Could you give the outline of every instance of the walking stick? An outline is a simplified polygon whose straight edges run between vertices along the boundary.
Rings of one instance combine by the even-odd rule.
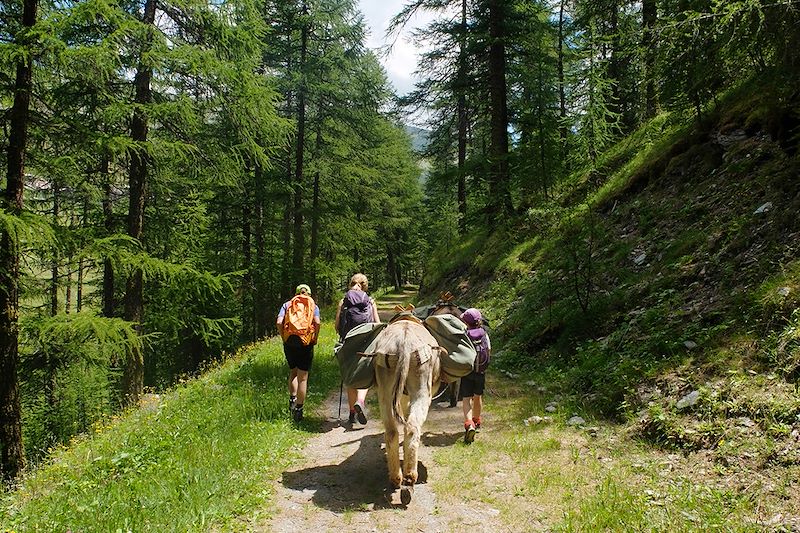
[[[343,393],[343,381],[340,381],[340,393],[339,404],[338,419],[341,420],[341,412]]]

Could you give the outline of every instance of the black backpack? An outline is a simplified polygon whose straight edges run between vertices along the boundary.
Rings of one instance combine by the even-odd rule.
[[[369,296],[365,291],[357,290],[349,290],[344,296],[340,316],[339,333],[342,338],[346,336],[348,332],[356,326],[363,323],[372,322],[373,315],[371,305],[371,300]]]

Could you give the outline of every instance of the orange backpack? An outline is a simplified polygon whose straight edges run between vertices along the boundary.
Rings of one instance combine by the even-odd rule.
[[[303,345],[308,346],[313,342],[315,330],[314,324],[315,306],[314,300],[308,294],[299,294],[291,299],[288,304],[283,320],[283,324],[281,335],[284,342],[291,336],[295,335],[299,337]]]

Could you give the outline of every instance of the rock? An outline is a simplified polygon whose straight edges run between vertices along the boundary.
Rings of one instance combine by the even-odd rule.
[[[597,427],[589,427],[585,429],[587,430],[586,431],[591,437],[596,438],[598,434],[599,428]]]
[[[779,287],[777,291],[779,295],[785,297],[789,295],[791,291],[791,287]]]
[[[533,387],[537,384],[534,381],[530,380],[526,382],[526,385],[530,387]]]
[[[635,265],[640,266],[644,263],[647,257],[646,252],[645,254],[644,252],[639,255],[633,260]]]
[[[676,409],[681,410],[693,406],[699,401],[700,395],[700,391],[694,390],[680,399],[676,405]]]
[[[745,427],[751,427],[755,426],[755,422],[751,419],[747,417],[740,417],[736,419],[738,425]]]
[[[566,423],[567,425],[572,426],[580,426],[585,424],[586,422],[582,417],[578,416],[572,416]]]
[[[754,212],[754,214],[761,214],[765,213],[769,211],[773,208],[773,203],[771,202],[767,202],[758,207]]]
[[[549,405],[545,407],[545,411],[548,412],[552,413],[557,411],[557,407],[553,405]]]
[[[524,420],[523,422],[526,426],[542,424],[551,422],[552,418],[547,416],[543,417],[534,415]]]
[[[683,344],[687,349],[691,350],[697,347],[697,344],[694,342],[690,340],[686,340]]]

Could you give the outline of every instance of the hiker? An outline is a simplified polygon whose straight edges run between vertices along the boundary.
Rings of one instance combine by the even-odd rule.
[[[342,343],[349,331],[359,324],[372,322],[379,324],[380,320],[375,302],[368,294],[368,279],[363,273],[357,273],[351,277],[348,290],[338,304],[334,326]],[[362,424],[367,424],[365,401],[368,389],[347,388],[349,412],[348,423],[353,425],[356,419]]]
[[[488,334],[483,326],[482,316],[479,310],[474,308],[469,308],[461,314],[461,318],[467,326],[467,334],[475,347],[477,353],[473,370],[467,375],[461,378],[459,396],[462,400],[462,406],[464,417],[464,426],[465,432],[464,441],[467,445],[474,441],[475,434],[481,427],[482,397],[485,387],[485,372],[488,367],[491,354],[491,346]]]
[[[296,289],[296,295],[282,305],[277,318],[277,327],[282,337],[285,357],[290,370],[288,381],[290,415],[297,423],[303,419],[303,405],[306,397],[308,374],[312,363],[314,352],[314,346],[317,342],[320,329],[320,310],[311,297],[311,288],[306,284],[299,284]]]

